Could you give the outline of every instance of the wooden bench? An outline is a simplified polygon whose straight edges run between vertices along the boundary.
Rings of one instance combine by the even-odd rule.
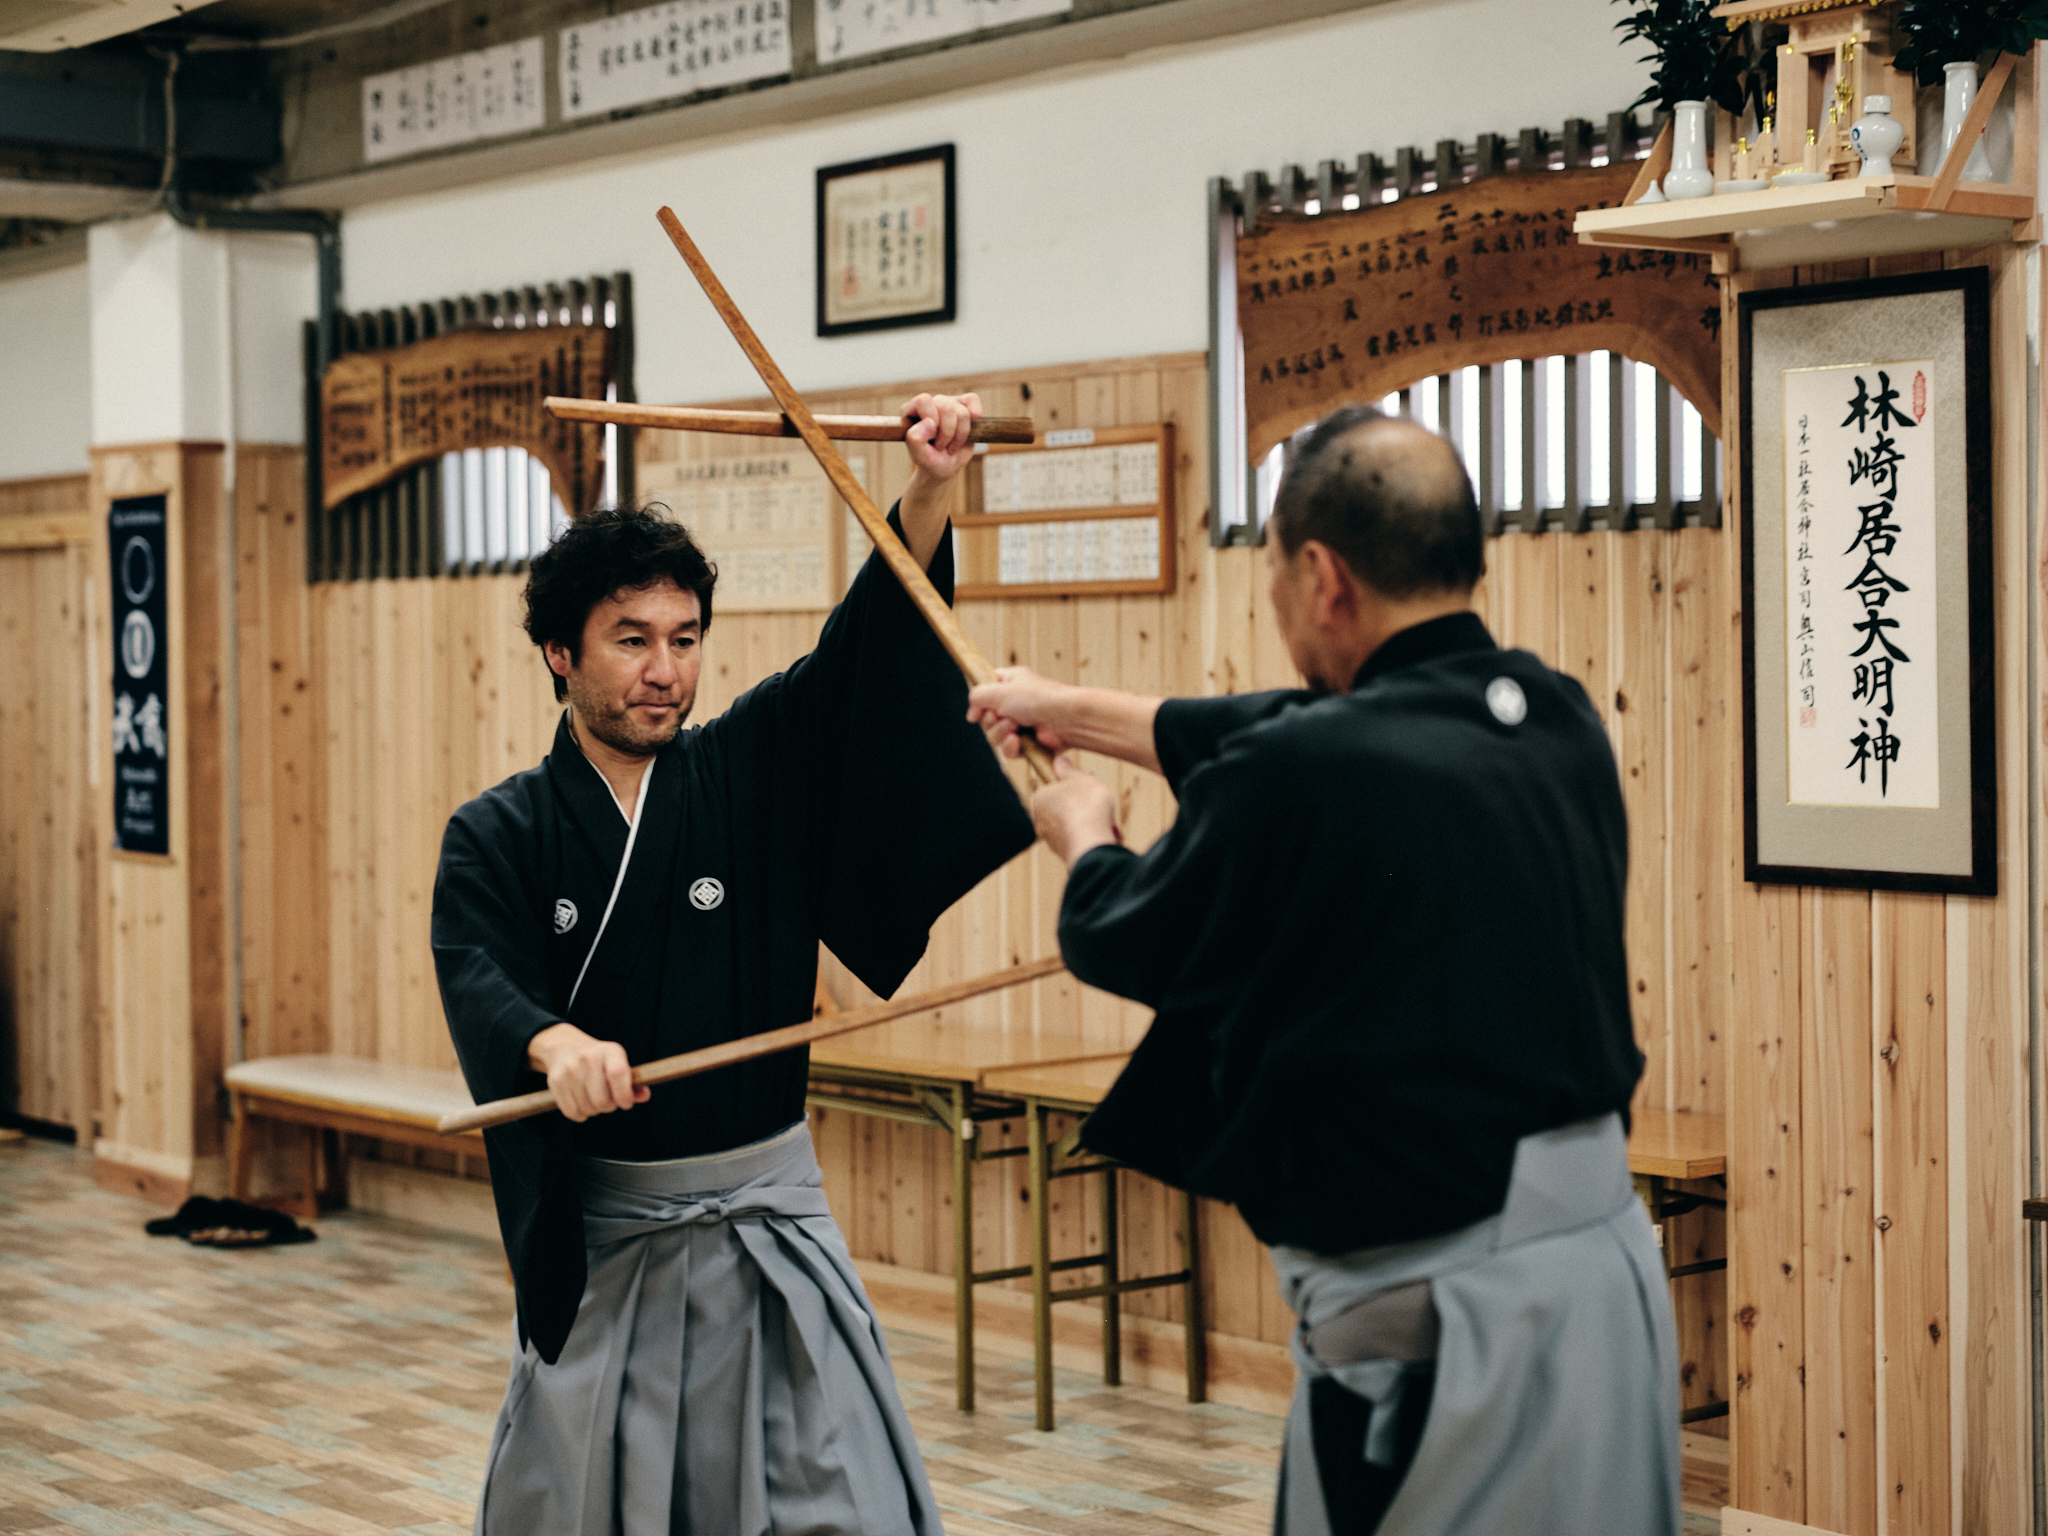
[[[247,1128],[257,1118],[305,1127],[304,1190],[292,1208],[293,1214],[308,1217],[318,1214],[321,1133],[328,1130],[474,1156],[483,1151],[480,1131],[447,1136],[434,1129],[442,1115],[471,1107],[474,1102],[459,1072],[398,1066],[337,1055],[291,1055],[251,1059],[229,1067],[223,1076],[237,1103],[230,1139],[229,1178],[231,1198],[247,1200],[251,1146]]]

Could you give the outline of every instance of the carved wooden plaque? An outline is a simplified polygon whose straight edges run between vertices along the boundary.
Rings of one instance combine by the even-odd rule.
[[[344,355],[329,365],[322,380],[320,415],[323,503],[330,510],[351,496],[373,488],[421,462],[470,447],[520,446],[542,460],[571,516],[589,509],[602,482],[603,425],[560,422],[541,411],[546,395],[602,397],[612,369],[612,331],[594,325],[511,331],[461,331],[393,349]]]
[[[1275,216],[1237,243],[1238,311],[1244,344],[1248,446],[1253,459],[1345,402],[1371,402],[1432,375],[1519,358],[1610,350],[1655,367],[1698,409],[1711,430],[1720,433],[1720,296],[1708,257],[1698,254],[1607,249],[1578,244],[1570,227],[1577,211],[1620,205],[1640,166],[1623,165],[1488,177],[1452,190],[1324,217]]]

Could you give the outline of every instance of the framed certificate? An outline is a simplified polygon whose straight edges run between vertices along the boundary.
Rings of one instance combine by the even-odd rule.
[[[817,173],[816,208],[817,334],[828,336],[906,326],[949,322],[956,317],[956,249],[954,211],[954,146],[949,144],[819,169]]]
[[[1983,269],[1965,269],[1746,294],[1739,301],[1742,432],[1746,878],[1751,881],[1988,895],[1995,894],[1988,280]]]

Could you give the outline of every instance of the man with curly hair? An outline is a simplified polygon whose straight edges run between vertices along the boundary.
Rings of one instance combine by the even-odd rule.
[[[1033,839],[1028,816],[967,714],[964,683],[896,580],[876,558],[859,573],[809,655],[745,693],[722,716],[687,731],[717,574],[684,528],[649,512],[621,510],[583,516],[532,564],[526,625],[567,705],[548,758],[461,807],[448,823],[434,895],[433,944],[444,1007],[469,1086],[479,1102],[548,1084],[563,1112],[486,1132],[495,1199],[517,1292],[519,1348],[491,1446],[475,1528],[483,1533],[940,1533],[940,1524],[872,1310],[827,1205],[804,1118],[808,1052],[800,1048],[649,1090],[631,1084],[631,1064],[756,1034],[810,1017],[820,940],[876,993],[891,994],[923,953],[935,917]],[[969,461],[978,398],[921,395],[905,406],[914,477],[890,520],[943,595],[951,592],[948,484]]]

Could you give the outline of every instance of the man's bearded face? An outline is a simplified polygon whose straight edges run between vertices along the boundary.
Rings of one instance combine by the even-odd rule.
[[[612,749],[633,756],[650,756],[674,738],[693,706],[701,668],[702,610],[697,596],[665,577],[645,588],[620,590],[594,606],[586,619],[579,656],[572,661],[565,647],[551,643],[547,649],[549,665],[562,677],[579,726]]]

